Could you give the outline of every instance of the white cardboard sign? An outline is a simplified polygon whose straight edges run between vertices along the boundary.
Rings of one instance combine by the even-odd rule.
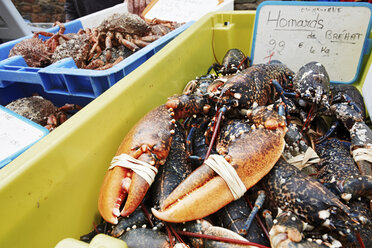
[[[9,162],[17,156],[34,143],[40,139],[48,133],[48,130],[27,119],[12,112],[4,107],[0,106],[0,168]]]
[[[224,11],[233,10],[233,0],[153,0],[146,8],[143,13],[145,19],[150,20],[156,19],[179,22],[181,23],[183,22],[196,21],[206,14],[210,12],[217,11]]]
[[[372,11],[371,4],[367,3],[331,2],[278,2],[268,1],[263,3],[257,8],[253,41],[252,55],[253,63],[266,63],[272,60],[279,60],[285,64],[294,71],[297,72],[299,68],[309,62],[314,61],[322,63],[326,68],[332,82],[339,83],[351,83],[357,79],[363,54],[367,51],[371,26],[371,15]]]

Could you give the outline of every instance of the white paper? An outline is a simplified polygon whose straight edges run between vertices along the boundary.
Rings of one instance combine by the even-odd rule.
[[[32,125],[19,119],[0,108],[0,161],[1,161],[18,152],[24,149],[30,145],[44,136],[44,132]]]
[[[195,21],[199,19],[206,14],[210,12],[224,10],[232,10],[233,6],[231,1],[225,1],[219,5],[219,0],[160,0],[146,13],[145,18],[151,20],[155,18],[162,20],[181,22]]]
[[[369,35],[369,23],[371,19],[371,10],[368,5],[351,6],[346,3],[339,3],[335,6],[324,6],[313,2],[308,5],[301,5],[300,2],[286,2],[285,5],[263,5],[258,13],[258,17],[255,40],[255,46],[253,52],[253,63],[266,63],[270,60],[278,60],[282,62],[295,72],[302,66],[309,62],[314,61],[322,63],[325,67],[332,82],[337,82],[352,83],[357,77],[358,67],[362,53],[365,40]]]

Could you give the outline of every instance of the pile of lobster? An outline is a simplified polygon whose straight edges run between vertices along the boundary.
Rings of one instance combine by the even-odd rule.
[[[327,72],[322,64],[315,62],[307,63],[296,74],[279,61],[266,64],[248,65],[247,59],[242,52],[232,48],[227,53],[221,65],[213,65],[206,74],[188,83],[182,95],[173,96],[164,104],[150,111],[131,129],[120,145],[102,184],[98,205],[103,221],[92,233],[82,236],[82,240],[89,241],[99,230],[126,241],[130,247],[248,247],[371,247],[372,228],[370,203],[372,194],[371,157],[372,133],[366,122],[363,99],[355,88],[348,86],[331,86]]]
[[[117,64],[127,57],[164,35],[182,25],[174,22],[163,21],[154,19],[152,22],[147,22],[137,15],[129,13],[116,13],[106,18],[98,27],[82,29],[75,33],[64,34],[65,26],[59,22],[55,22],[60,28],[56,34],[43,31],[35,33],[32,38],[25,39],[18,43],[10,50],[9,57],[17,55],[21,55],[29,67],[45,67],[62,59],[72,57],[75,63],[78,68],[87,69],[103,70],[108,69]],[[45,41],[40,36],[51,37]]]

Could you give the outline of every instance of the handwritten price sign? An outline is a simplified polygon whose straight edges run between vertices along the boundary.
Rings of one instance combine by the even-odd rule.
[[[372,9],[370,3],[322,2],[264,2],[257,8],[252,53],[253,63],[266,63],[272,60],[278,60],[284,63],[295,72],[303,65],[312,61],[316,61],[325,65],[330,77],[333,82],[347,83],[351,83],[357,79],[360,65],[363,55],[367,50],[371,25],[371,17]]]
[[[27,148],[50,132],[45,128],[27,119],[12,112],[4,107],[0,105],[0,169],[16,157]]]

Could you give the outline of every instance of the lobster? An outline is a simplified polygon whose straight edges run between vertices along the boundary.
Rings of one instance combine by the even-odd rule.
[[[170,97],[166,103],[166,107],[172,109],[175,113],[175,119],[184,119],[198,113],[208,114],[210,109],[217,103],[219,107],[226,106],[228,111],[232,108],[248,109],[254,106],[254,102],[261,107],[273,101],[275,89],[271,83],[271,81],[276,80],[280,83],[284,83],[290,80],[294,74],[289,68],[281,64],[257,64],[233,75],[223,77],[224,81],[218,78],[214,81],[217,83],[211,83],[207,89],[206,94],[198,95],[194,94],[174,96]]]
[[[283,158],[289,163],[295,166],[301,170],[305,171],[310,174],[318,172],[316,166],[319,161],[319,157],[309,144],[311,140],[309,140],[305,134],[301,132],[301,127],[302,123],[296,123],[294,118],[287,123],[288,130],[285,136],[286,145],[283,154]]]
[[[360,171],[362,175],[367,175],[372,176],[372,160],[370,156],[369,157],[363,156],[371,153],[372,145],[372,131],[369,127],[365,122],[356,122],[349,130],[352,144],[350,148],[355,162],[356,162]]]
[[[252,112],[248,122],[232,123],[237,128],[226,125],[226,131],[230,134],[222,132],[222,137],[216,147],[218,154],[212,157],[212,161],[208,159],[199,167],[190,174],[167,198],[160,207],[160,210],[152,209],[154,216],[162,220],[169,222],[178,222],[189,221],[199,219],[209,215],[220,209],[235,199],[239,198],[246,190],[258,182],[262,177],[268,173],[279,158],[284,148],[284,137],[286,130],[284,118],[268,107],[257,107]],[[224,160],[234,168],[233,173],[235,172],[241,180],[238,192],[230,190],[230,185],[227,184],[221,176],[221,173],[217,174],[210,166],[213,166],[213,160],[216,161]],[[229,141],[223,137],[229,137]],[[253,145],[252,140],[255,141]]]
[[[284,211],[291,211],[311,226],[325,227],[330,230],[335,230],[345,236],[351,236],[350,229],[356,229],[360,223],[357,219],[353,217],[348,206],[341,202],[338,197],[319,182],[303,173],[294,166],[280,159],[264,179],[261,183],[266,189],[270,198],[275,205],[277,207]]]
[[[352,85],[331,85],[331,91],[335,98],[339,99],[344,97],[346,95],[346,101],[350,101],[357,106],[355,109],[361,110],[356,112],[352,107],[345,104],[346,113],[351,116],[354,115],[361,115],[362,121],[356,122],[352,122],[346,127],[339,125],[335,129],[336,136],[342,139],[347,139],[350,137],[346,137],[342,134],[349,133],[352,142],[351,151],[353,154],[354,159],[362,175],[368,175],[372,176],[372,163],[371,159],[367,160],[362,156],[358,156],[361,150],[370,150],[372,142],[372,132],[365,122],[366,120],[366,115],[365,104],[362,96],[356,87]],[[352,118],[348,118],[349,120]]]
[[[177,124],[175,128],[175,133],[173,137],[169,153],[165,164],[161,166],[153,184],[150,189],[151,193],[151,206],[160,206],[173,190],[190,174],[192,170],[186,153],[185,136],[185,131],[182,125]]]
[[[290,81],[294,74],[289,68],[282,64],[258,64],[250,67],[242,71],[232,75],[219,78],[210,83],[205,94],[183,94],[179,96],[173,96],[169,98],[165,106],[175,112],[175,119],[184,119],[196,114],[201,114],[211,116],[215,116],[212,120],[209,127],[206,132],[207,139],[209,141],[209,152],[214,144],[214,138],[219,131],[221,119],[225,115],[231,118],[241,117],[250,113],[252,108],[257,106],[264,106],[274,101],[276,96],[275,94],[276,86],[271,83],[274,81],[278,84],[286,84]]]
[[[192,171],[187,161],[187,157],[185,151],[185,136],[183,128],[181,125],[175,125],[175,133],[173,137],[169,153],[165,164],[159,167],[159,171],[155,178],[154,182],[149,190],[152,194],[144,199],[142,204],[135,209],[133,213],[126,217],[118,216],[118,223],[114,225],[110,225],[109,235],[130,242],[135,242],[135,239],[145,239],[143,246],[151,246],[155,243],[159,242],[165,245],[170,245],[163,240],[168,238],[161,229],[165,226],[163,223],[152,217],[149,213],[147,205],[158,206],[162,201],[172,190],[181,181]],[[153,230],[145,229],[151,226]]]
[[[133,212],[140,204],[154,179],[158,167],[164,164],[169,153],[173,136],[176,122],[173,118],[173,112],[162,105],[147,113],[141,120],[136,123],[124,138],[119,147],[109,169],[106,174],[101,187],[98,203],[98,208],[101,215],[107,222],[114,224],[118,223],[118,215],[127,216]],[[120,213],[120,208],[126,196],[127,198],[123,209]],[[141,172],[145,167],[149,169],[146,175]]]
[[[303,130],[307,129],[312,121],[318,116],[330,116],[334,119],[333,124],[329,130],[316,142],[321,142],[332,134],[337,128],[342,123],[349,132],[353,144],[351,148],[354,158],[363,175],[372,175],[371,168],[372,158],[370,154],[372,153],[372,132],[368,126],[364,123],[365,117],[364,102],[357,90],[350,87],[346,88],[346,91],[341,92],[341,86],[331,86],[329,77],[325,68],[321,63],[315,62],[309,62],[300,68],[290,84],[284,84],[282,89],[278,83],[277,90],[284,95],[285,102],[296,103],[288,108],[292,114],[299,114],[304,123]]]
[[[233,74],[237,72],[239,70],[243,70],[249,67],[250,59],[244,55],[244,54],[241,50],[234,48],[233,49],[229,49],[226,53],[222,61],[221,65],[216,63],[211,66],[208,70],[207,74],[209,74],[212,69],[218,74],[226,75],[227,74]]]

